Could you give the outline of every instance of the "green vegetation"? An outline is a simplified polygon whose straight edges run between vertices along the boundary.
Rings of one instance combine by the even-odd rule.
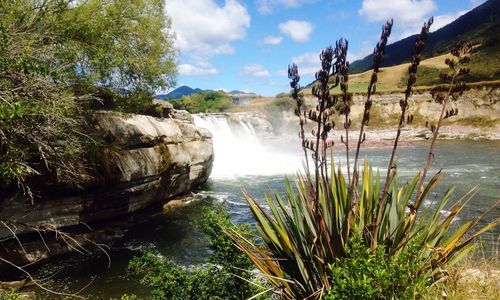
[[[471,66],[470,64],[471,73],[464,78],[468,82],[472,82],[496,80],[500,80],[500,71],[498,67],[500,64],[500,39],[498,33],[497,33],[483,40],[480,45],[476,48],[474,50],[471,57]]]
[[[416,81],[415,86],[430,86],[440,84],[443,82],[440,78],[440,73],[444,70],[436,68],[427,66],[421,66],[419,69],[419,75]],[[401,78],[397,88],[403,88],[406,86],[408,79],[408,75],[404,74]]]
[[[500,290],[498,268],[500,264],[498,257],[498,253],[494,254],[491,258],[477,257],[478,252],[474,255],[469,255],[456,265],[449,269],[449,276],[448,280],[439,283],[434,286],[424,298],[430,300],[436,299],[435,295],[447,295],[448,299],[460,300],[481,299],[500,299]]]
[[[353,82],[349,83],[349,93],[356,94],[361,93],[365,93],[368,87],[368,82]],[[311,95],[312,93],[312,85],[302,90],[305,95]],[[338,87],[333,88],[331,92],[332,94],[336,94],[337,95],[341,94],[340,86],[336,86]]]
[[[31,194],[31,187],[36,186],[38,180],[48,183],[62,183],[71,187],[84,186],[89,179],[91,163],[87,153],[93,153],[96,141],[90,135],[86,117],[96,102],[102,102],[100,108],[109,101],[109,91],[126,89],[131,92],[117,100],[119,109],[125,111],[142,111],[149,95],[156,89],[169,87],[174,84],[176,52],[173,48],[173,35],[170,29],[170,21],[163,14],[163,1],[157,0],[148,1],[144,0],[134,1],[115,0],[111,1],[88,0],[75,5],[74,1],[64,0],[33,1],[29,0],[1,1],[0,8],[0,186],[2,192],[22,187],[26,193]]]
[[[475,228],[486,213],[457,227],[452,224],[476,192],[476,188],[472,189],[453,205],[449,203],[455,188],[450,188],[431,206],[425,209],[422,204],[433,191],[443,176],[440,171],[427,180],[427,173],[434,156],[434,146],[446,111],[446,118],[454,116],[457,112],[446,107],[451,94],[463,92],[464,86],[459,80],[469,72],[467,65],[472,47],[471,43],[462,43],[452,50],[453,57],[445,62],[451,68],[443,78],[450,85],[447,94],[433,93],[434,101],[442,105],[441,118],[430,126],[432,136],[427,159],[421,172],[417,173],[411,181],[400,185],[398,181],[398,169],[395,160],[401,130],[406,123],[409,101],[416,78],[420,56],[427,40],[432,19],[424,24],[420,35],[415,43],[415,52],[411,60],[404,98],[400,101],[401,113],[396,117],[397,133],[385,178],[372,168],[367,159],[359,167],[359,152],[364,140],[364,128],[373,113],[371,95],[377,82],[377,75],[392,25],[392,19],[386,23],[374,54],[376,58],[368,90],[355,151],[354,164],[350,166],[348,137],[351,126],[349,115],[351,104],[347,91],[347,65],[345,61],[347,44],[344,40],[338,40],[335,49],[328,47],[320,55],[322,69],[317,72],[317,84],[311,92],[317,100],[317,106],[308,112],[304,107],[304,100],[298,84],[300,78],[297,66],[293,65],[288,70],[293,98],[298,106],[295,111],[298,116],[306,169],[292,181],[285,179],[285,195],[277,193],[265,194],[265,206],[247,192],[243,192],[255,220],[262,243],[249,240],[235,230],[227,230],[228,234],[274,288],[274,292],[286,299],[316,299],[324,297],[328,299],[411,299],[424,297],[429,287],[445,279],[448,275],[446,269],[453,265],[473,249],[474,238],[498,225],[498,219]],[[328,136],[335,125],[330,118],[335,112],[345,118],[341,140],[345,144],[347,173],[333,159],[334,142]],[[342,92],[338,97],[331,97],[332,83],[339,84]],[[304,130],[305,122],[311,122],[316,129],[307,137]],[[445,207],[451,212],[442,216],[441,210]]]
[[[500,21],[500,3],[495,0],[489,0],[470,11],[449,24],[431,33],[422,57],[427,58],[449,52],[459,41],[471,41],[475,44],[484,44],[485,41],[491,38],[495,38],[499,36]],[[411,36],[387,45],[386,52],[386,56],[382,66],[393,66],[407,62],[413,51],[415,36]],[[355,73],[367,71],[372,67],[373,55],[370,55],[362,59],[351,63],[350,69]],[[494,68],[499,64],[498,56],[498,52],[485,53],[485,59],[489,61],[490,65],[484,67],[489,67],[490,72],[484,74],[489,77],[496,72],[498,75],[498,68]],[[475,67],[471,65],[471,78],[478,76],[482,77],[481,73],[477,73]],[[498,39],[496,39],[497,46],[498,48]],[[471,82],[466,77],[465,80]]]
[[[179,100],[170,100],[175,109],[186,110],[191,113],[208,113],[219,112],[223,111],[227,109],[231,106],[231,101],[230,97],[226,94],[222,92],[218,91],[210,91],[206,92],[198,93],[188,96],[184,96]]]
[[[275,99],[264,106],[264,111],[266,118],[271,124],[275,133],[277,134],[281,133],[284,128],[287,124],[283,120],[283,113],[289,111],[293,111],[294,107],[294,102],[290,95],[286,93],[281,93],[276,95]]]
[[[9,292],[4,291],[0,290],[0,300],[16,300],[20,299],[18,295],[14,292],[13,291]]]
[[[416,295],[424,295],[426,291],[426,278],[421,274],[414,272],[422,267],[418,258],[421,249],[415,246],[410,246],[399,255],[386,255],[384,247],[379,245],[374,251],[363,244],[363,238],[359,235],[354,235],[350,240],[346,248],[345,256],[329,266],[331,274],[330,273],[331,288],[326,295],[324,299],[414,299]]]
[[[498,123],[498,119],[494,119],[487,117],[481,117],[477,116],[475,117],[468,117],[455,120],[446,120],[448,121],[444,123],[446,124],[453,124],[467,126],[472,126],[478,128],[491,128],[495,127]]]
[[[169,260],[149,253],[141,257],[134,258],[129,265],[130,273],[141,277],[140,282],[151,289],[151,298],[158,299],[247,299],[258,291],[250,281],[253,280],[253,274],[250,272],[252,265],[248,259],[232,242],[223,232],[227,230],[232,230],[251,240],[251,235],[247,226],[236,226],[230,222],[229,215],[221,207],[213,210],[205,209],[202,219],[198,225],[207,238],[213,253],[204,265],[188,269],[177,265]]]

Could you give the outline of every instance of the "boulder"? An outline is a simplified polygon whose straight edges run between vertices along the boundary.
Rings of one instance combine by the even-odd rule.
[[[160,207],[174,196],[187,193],[207,180],[210,174],[214,157],[211,134],[207,130],[197,127],[191,122],[169,118],[164,119],[147,116],[103,111],[95,113],[92,120],[96,130],[102,133],[105,144],[100,157],[100,165],[96,170],[97,177],[92,184],[84,190],[55,193],[42,193],[43,197],[32,200],[20,194],[0,200],[0,220],[6,221],[7,226],[0,226],[0,240],[12,236],[11,230],[15,230],[18,236],[35,230],[52,231],[78,225],[82,226],[94,223],[108,221],[134,212],[155,204]],[[28,259],[32,261],[44,256],[40,254]]]

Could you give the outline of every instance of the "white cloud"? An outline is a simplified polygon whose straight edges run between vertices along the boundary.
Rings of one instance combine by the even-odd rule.
[[[433,0],[394,0],[390,1],[364,0],[361,9],[357,12],[371,21],[384,21],[392,17],[395,19],[394,23],[395,33],[393,34],[394,40],[398,40],[419,33],[423,24],[437,7]],[[468,11],[460,11],[441,15],[434,16],[434,22],[429,30],[432,32],[450,23]],[[481,0],[477,1],[471,1],[478,3],[483,2]]]
[[[304,42],[308,41],[313,30],[313,26],[310,22],[294,20],[290,20],[279,24],[279,28],[283,34],[287,35],[293,40],[297,42]]]
[[[319,56],[321,51],[315,52],[308,52],[291,58],[291,62],[296,64],[298,67],[299,75],[303,76],[314,75],[321,68],[321,64]],[[374,46],[370,46],[368,42],[363,42],[361,48],[356,52],[348,51],[348,61],[352,62],[357,59],[363,58],[372,52]],[[278,76],[288,76],[287,70],[280,70],[275,74]]]
[[[239,75],[244,76],[261,77],[259,78],[265,77],[269,77],[270,75],[269,71],[265,69],[262,65],[256,64],[248,64],[250,65],[246,65],[240,70]]]
[[[310,3],[317,1],[315,0],[257,0],[257,8],[260,14],[268,14],[272,13],[275,9],[279,7],[290,8],[296,8],[304,5]]]
[[[246,34],[246,30],[250,27],[250,16],[245,6],[234,0],[226,0],[223,6],[217,4],[215,0],[165,0],[165,6],[166,14],[170,16],[172,20],[172,27],[177,36],[175,44],[178,49],[182,52],[200,57],[208,57],[220,54],[226,54],[234,52],[231,42],[244,38]]]
[[[455,13],[451,13],[443,15],[435,16],[434,18],[434,22],[431,27],[430,31],[435,31],[439,29],[452,22],[467,12],[467,10],[463,10]]]
[[[373,49],[375,48],[376,42],[368,41],[364,41],[361,45],[357,50],[358,51],[353,51],[349,49],[347,56],[347,60],[350,62],[353,62],[359,59],[361,59],[367,56],[372,53],[373,53]]]
[[[472,7],[476,7],[484,3],[485,2],[487,1],[485,0],[469,0],[469,2]]]
[[[339,11],[332,12],[329,16],[329,18],[333,21],[338,22],[343,21],[349,18],[350,17],[350,13],[348,11],[342,10],[337,10]]]
[[[389,1],[371,0],[363,0],[362,6],[358,12],[360,15],[365,17],[370,21],[384,21],[390,18],[396,19],[395,26],[399,21],[401,26],[407,22],[417,22],[422,20],[437,8],[437,7],[433,0],[393,0]]]
[[[218,72],[216,68],[215,68],[208,63],[204,64],[201,63],[196,65],[186,64],[180,64],[177,68],[180,75],[195,76],[210,75],[214,75],[218,74]]]
[[[303,76],[306,75],[313,75],[320,69],[321,65],[319,58],[319,50],[317,53],[313,52],[304,53],[298,56],[292,57],[291,62],[296,64],[298,67],[299,75]],[[282,76],[284,77],[289,76],[287,70],[281,70],[276,73],[277,76]]]
[[[451,13],[442,15],[434,16],[434,21],[430,28],[430,31],[433,32],[443,27],[452,22],[462,15],[468,11],[464,11],[460,11],[455,13]],[[415,22],[408,24],[401,30],[399,36],[398,34],[398,39],[405,38],[412,35],[420,33],[421,28],[425,19],[424,19],[419,22]]]
[[[313,52],[308,52],[292,58],[292,62],[298,65],[303,64],[309,64],[307,65],[315,64],[319,66],[320,65],[319,54],[320,52],[317,53]]]
[[[273,45],[278,45],[282,42],[283,38],[282,36],[266,36],[263,41],[264,44]]]

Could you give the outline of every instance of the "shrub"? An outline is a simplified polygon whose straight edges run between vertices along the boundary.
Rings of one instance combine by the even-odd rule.
[[[0,300],[18,300],[19,298],[19,296],[14,292],[8,292],[0,290]]]
[[[424,66],[420,66],[419,71],[419,75],[415,83],[415,86],[431,86],[442,83],[442,82],[439,77],[440,73],[444,70],[432,67]],[[406,73],[405,76],[402,76],[399,83],[398,84],[398,88],[403,88],[405,87],[408,80],[408,76]]]
[[[235,247],[230,239],[222,233],[226,230],[232,229],[249,238],[250,234],[247,226],[235,226],[230,221],[228,213],[221,208],[217,208],[213,211],[205,209],[202,219],[198,225],[207,238],[213,253],[208,259],[206,264],[188,269],[177,265],[168,259],[149,253],[141,257],[134,258],[130,263],[129,267],[130,273],[141,276],[140,282],[151,289],[151,296],[156,299],[245,299],[253,295],[258,290],[249,282],[254,279],[250,270],[252,265],[244,253]]]
[[[286,127],[290,127],[284,121],[283,117],[283,113],[287,111],[293,111],[294,107],[294,101],[289,94],[284,93],[280,93],[275,97],[274,101],[271,102],[264,107],[264,111],[266,118],[270,122],[275,133],[279,133]]]
[[[225,110],[230,107],[231,101],[228,95],[222,92],[216,91],[209,91],[207,92],[197,93],[189,96],[185,96],[178,100],[170,100],[175,109],[180,109],[189,111],[191,113],[207,113],[220,112]]]
[[[89,179],[90,161],[86,155],[94,142],[90,136],[86,121],[85,99],[98,87],[107,86],[113,89],[127,88],[138,92],[122,103],[125,110],[139,112],[144,104],[151,102],[141,91],[153,91],[158,88],[168,88],[174,84],[176,72],[175,64],[176,52],[173,47],[173,37],[170,27],[170,22],[163,12],[163,1],[101,1],[97,0],[81,1],[57,0],[37,1],[0,1],[0,193],[22,190],[31,196],[31,187],[37,184],[51,185],[58,183],[74,188],[84,185]]]
[[[352,165],[349,139],[351,98],[347,92],[348,83],[347,41],[340,39],[334,48],[328,47],[320,54],[321,68],[316,74],[317,82],[310,92],[318,99],[316,107],[306,112],[303,108],[304,100],[300,92],[298,67],[294,64],[288,67],[292,96],[297,104],[296,114],[299,118],[299,132],[305,157],[306,170],[297,176],[295,185],[285,179],[285,194],[265,195],[268,210],[247,192],[243,193],[255,219],[262,244],[251,241],[230,229],[228,233],[235,243],[242,249],[280,295],[287,299],[320,298],[327,293],[332,298],[342,297],[343,292],[351,297],[365,299],[395,297],[412,298],[422,291],[422,286],[432,284],[447,274],[443,269],[451,265],[472,249],[472,239],[497,225],[498,220],[470,232],[484,215],[457,228],[451,225],[459,213],[476,192],[474,188],[448,209],[450,214],[443,217],[440,212],[448,204],[454,189],[450,188],[439,200],[436,206],[424,209],[420,206],[442,177],[440,171],[426,182],[427,173],[434,155],[434,147],[443,119],[455,116],[458,110],[447,107],[453,93],[462,92],[465,86],[459,79],[470,71],[466,68],[472,46],[468,43],[459,44],[452,52],[454,58],[445,60],[451,71],[440,76],[449,84],[448,93],[433,90],[434,101],[443,105],[437,122],[429,122],[429,128],[433,135],[427,159],[421,171],[409,182],[399,186],[395,158],[399,139],[403,126],[412,122],[414,117],[408,114],[409,103],[421,56],[432,22],[432,17],[423,27],[415,43],[415,53],[411,59],[404,97],[400,102],[401,111],[386,176],[382,179],[378,171],[374,171],[367,160],[359,167],[360,146],[365,142],[364,128],[370,122],[371,96],[375,90],[379,68],[383,58],[385,46],[392,27],[392,20],[387,22],[383,28],[381,38],[374,51],[374,67],[366,98]],[[334,142],[328,134],[336,125],[330,118],[335,112],[342,116],[344,132],[339,140],[345,148],[347,172],[345,177],[341,167],[334,164],[333,153]],[[315,128],[310,137],[305,134],[304,125],[310,121]],[[336,86],[340,87],[341,95],[331,95],[330,91]],[[365,272],[359,275],[348,268]],[[394,290],[381,290],[382,285]],[[374,258],[382,265],[374,266]],[[389,285],[389,276],[395,285]]]
[[[418,259],[418,253],[420,250],[416,244],[409,245],[403,252],[396,256],[387,256],[384,247],[379,245],[374,251],[364,244],[361,235],[357,234],[351,237],[346,247],[345,257],[341,259],[337,259],[334,263],[329,265],[330,272],[331,288],[324,298],[329,300],[340,299],[414,299],[416,295],[421,295],[425,293],[426,287],[426,277],[413,271],[422,268]]]

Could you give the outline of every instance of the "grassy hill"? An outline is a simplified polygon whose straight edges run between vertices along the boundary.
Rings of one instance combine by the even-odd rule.
[[[495,47],[481,46],[476,47],[471,57],[471,61],[469,65],[471,72],[464,80],[471,82],[498,81],[500,85],[500,45],[497,44]],[[422,60],[417,73],[417,81],[415,85],[416,88],[426,88],[443,83],[439,77],[439,74],[448,68],[444,61],[451,54],[444,54]],[[381,92],[402,91],[406,85],[409,63],[405,63],[393,66],[381,68],[378,76],[377,91]],[[366,93],[372,72],[373,71],[370,70],[359,73],[350,75],[349,80],[349,92],[354,93]],[[303,90],[306,95],[311,93],[311,86]],[[337,87],[334,91],[340,93]]]
[[[492,55],[498,55],[500,40],[500,1],[496,0],[489,0],[460,17],[456,20],[430,34],[423,55],[425,57],[432,57],[446,53],[458,42],[462,40],[469,40],[476,44],[481,46],[479,50],[483,53],[484,59],[480,57],[482,61],[486,61]],[[394,66],[408,61],[413,52],[414,44],[417,34],[401,40],[387,46],[386,53],[382,66]],[[500,74],[498,71],[498,62],[495,66],[490,63],[486,63],[482,68],[481,72],[476,74],[476,80],[487,80],[500,79]],[[358,73],[366,71],[372,68],[373,60],[373,56],[370,55],[360,60],[351,63],[350,67],[351,73]],[[492,68],[485,68],[487,64]]]

